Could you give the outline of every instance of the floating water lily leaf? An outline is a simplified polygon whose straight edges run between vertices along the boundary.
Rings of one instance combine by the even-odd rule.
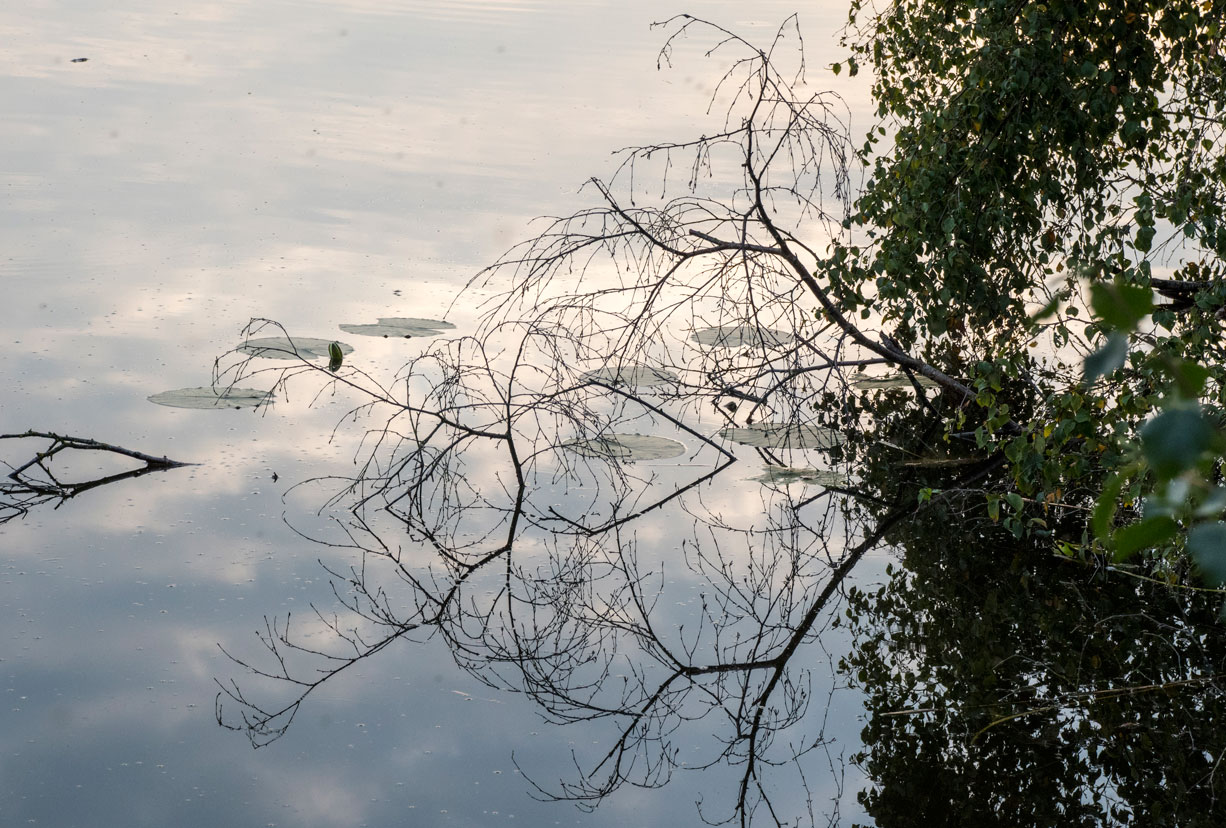
[[[271,392],[254,389],[233,388],[194,387],[165,391],[148,397],[149,401],[164,406],[195,409],[225,409],[254,407],[272,402]]]
[[[357,335],[404,338],[432,336],[437,335],[447,330],[455,330],[455,325],[446,321],[416,318],[389,317],[391,318],[379,318],[377,324],[342,324],[338,326],[344,332]]]
[[[343,356],[353,352],[353,348],[346,344],[324,339],[305,337],[288,338],[284,337],[267,337],[248,340],[236,350],[253,356],[280,359],[294,359],[331,358],[332,345],[338,346]]]
[[[585,456],[629,461],[666,459],[678,456],[684,453],[686,449],[682,443],[662,437],[634,434],[611,434],[566,444],[567,448]]]
[[[850,478],[846,475],[832,470],[808,468],[797,468],[773,465],[765,465],[763,474],[752,480],[763,483],[784,485],[797,482],[825,486],[847,486],[850,482]]]
[[[597,381],[613,385],[618,385],[630,387],[649,387],[663,385],[678,382],[678,377],[666,371],[648,366],[636,365],[635,366],[611,367],[602,368],[584,373],[581,378],[590,381]]]
[[[863,375],[852,382],[852,386],[861,390],[878,390],[898,388],[913,389],[912,381],[903,373],[883,376],[875,376]],[[937,384],[929,378],[916,374],[914,379],[922,388],[938,388]]]
[[[754,347],[763,346],[778,347],[787,345],[795,341],[795,337],[787,332],[749,325],[736,325],[705,328],[694,332],[691,338],[700,344],[712,347]]]
[[[797,425],[763,423],[737,428],[725,428],[719,433],[727,440],[758,448],[787,449],[828,449],[842,444],[846,439],[840,432],[814,425]]]
[[[970,464],[983,462],[983,458],[974,456],[960,457],[937,457],[923,457],[902,461],[899,465],[903,467],[916,468],[938,468],[964,466]]]

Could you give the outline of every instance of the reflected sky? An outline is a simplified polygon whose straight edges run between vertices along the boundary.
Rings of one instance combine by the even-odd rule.
[[[534,215],[567,213],[587,203],[581,182],[611,169],[610,152],[622,146],[700,134],[714,74],[698,43],[666,73],[655,69],[662,34],[647,25],[684,10],[763,37],[796,8],[793,3],[501,2],[126,2],[110,5],[42,0],[7,9],[0,23],[0,73],[7,113],[0,125],[0,313],[8,348],[0,367],[0,433],[34,428],[90,437],[202,465],[123,482],[0,527],[0,733],[0,814],[11,825],[393,825],[488,825],[503,822],[570,825],[688,824],[715,771],[686,775],[664,791],[624,791],[592,815],[532,800],[515,766],[546,768],[568,761],[572,741],[600,739],[599,732],[543,727],[524,698],[496,694],[457,670],[438,643],[401,647],[319,692],[285,739],[257,752],[213,721],[214,677],[233,674],[217,643],[250,655],[264,618],[330,600],[319,549],[303,542],[282,520],[286,485],[352,465],[356,434],[326,439],[348,402],[296,395],[265,412],[176,410],[148,404],[149,393],[208,383],[213,363],[251,317],[272,317],[303,336],[336,336],[336,324],[371,322],[382,316],[448,316],[461,327],[473,321],[475,301],[449,305],[457,287],[527,233]],[[821,3],[801,14],[813,68],[839,54],[830,36],[846,15],[843,3]],[[416,342],[364,340],[352,359],[373,371],[393,371]],[[726,513],[760,508],[761,500],[727,495]],[[856,730],[854,702],[839,702],[848,733]],[[820,87],[858,90],[824,71]],[[837,795],[815,782],[815,801]]]

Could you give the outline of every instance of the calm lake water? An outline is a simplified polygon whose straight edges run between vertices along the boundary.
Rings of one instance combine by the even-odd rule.
[[[655,55],[665,35],[648,24],[688,11],[766,42],[795,3],[365,0],[97,4],[71,0],[32,0],[0,13],[0,76],[6,107],[0,130],[0,284],[7,355],[0,365],[0,434],[36,429],[91,438],[199,465],[116,483],[0,526],[0,822],[6,825],[93,826],[694,825],[696,801],[717,802],[735,777],[719,767],[679,776],[662,790],[622,789],[593,813],[533,798],[523,771],[546,786],[573,774],[572,754],[609,737],[600,727],[546,725],[527,698],[491,689],[457,668],[441,640],[391,647],[313,694],[286,737],[258,751],[214,721],[215,682],[244,676],[218,649],[256,659],[265,619],[329,604],[333,597],[321,564],[348,566],[344,553],[306,542],[282,520],[308,519],[322,498],[285,492],[295,482],[351,470],[358,433],[328,437],[350,401],[291,394],[266,413],[190,411],[151,405],[145,398],[162,390],[208,384],[214,359],[237,344],[250,317],[273,317],[296,334],[332,338],[340,323],[372,322],[380,316],[442,317],[471,328],[478,296],[449,304],[469,277],[529,232],[535,215],[570,213],[592,201],[578,186],[613,167],[610,152],[626,145],[688,139],[710,128],[705,104],[723,65],[702,57],[704,42],[681,50],[672,69],[657,71]],[[858,773],[846,762],[862,723],[858,696],[814,686],[835,743],[806,769],[807,786],[778,793],[789,810],[854,821]],[[814,85],[843,91],[855,115],[863,116],[863,89],[823,68],[841,54],[832,36],[847,13],[842,2],[819,2],[800,9]],[[362,340],[361,366],[390,376],[419,342]],[[730,522],[762,511],[764,498],[745,471],[719,497]],[[686,732],[678,749],[709,760],[711,746]],[[10,463],[24,462],[29,446],[6,440],[0,451]],[[652,539],[657,552],[680,542],[663,525]],[[91,457],[77,468],[83,476],[106,470]],[[832,632],[825,646],[837,658],[840,638]]]

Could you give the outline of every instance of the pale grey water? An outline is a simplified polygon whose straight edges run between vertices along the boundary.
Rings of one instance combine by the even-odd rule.
[[[696,136],[718,64],[691,54],[674,69],[657,73],[655,55],[664,35],[647,24],[684,10],[766,39],[794,3],[502,2],[53,2],[10,3],[0,15],[0,75],[6,114],[0,125],[0,285],[7,357],[0,361],[0,433],[38,429],[80,435],[202,464],[114,485],[0,528],[0,824],[57,826],[694,824],[694,801],[722,783],[718,772],[684,775],[662,791],[621,790],[594,814],[531,799],[510,758],[547,781],[569,773],[569,744],[599,737],[580,728],[545,728],[524,698],[492,692],[455,668],[438,643],[393,649],[313,696],[287,737],[260,752],[213,721],[214,679],[237,675],[216,644],[252,655],[263,619],[329,597],[318,554],[282,523],[286,485],[349,464],[353,445],[325,442],[344,401],[292,399],[269,413],[177,411],[145,402],[157,390],[207,384],[213,359],[233,345],[249,317],[273,317],[303,335],[331,336],[338,322],[367,322],[378,316],[439,316],[467,278],[528,232],[534,215],[567,213],[587,203],[582,180],[611,170],[610,152],[624,145]],[[822,70],[839,52],[830,36],[847,13],[842,2],[800,8],[815,85],[862,93]],[[364,364],[394,371],[403,342],[363,341]],[[816,811],[838,792],[814,775]],[[473,318],[473,302],[463,302],[448,317],[462,325]],[[857,730],[854,703],[838,712],[847,733]],[[849,771],[842,812],[853,815],[854,773]]]

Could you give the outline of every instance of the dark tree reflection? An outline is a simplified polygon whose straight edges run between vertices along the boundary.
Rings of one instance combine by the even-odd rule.
[[[1142,574],[1056,558],[1046,550],[1019,542],[990,524],[969,525],[940,505],[897,527],[888,538],[902,551],[901,564],[878,590],[854,591],[849,611],[858,640],[843,666],[867,696],[867,723],[858,762],[874,781],[860,799],[879,826],[941,825],[1221,825],[1226,780],[1219,771],[1226,745],[1220,726],[1226,670],[1226,642],[1218,619],[1221,595],[1155,582]]]

